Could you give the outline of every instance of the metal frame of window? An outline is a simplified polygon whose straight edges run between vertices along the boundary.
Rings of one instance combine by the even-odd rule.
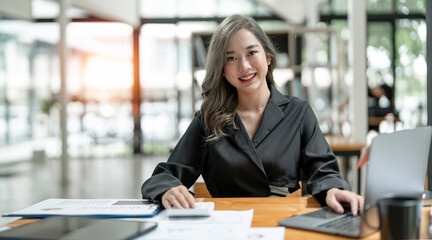
[[[430,127],[432,124],[432,39],[432,1],[426,1],[426,14],[427,34],[427,38],[426,42],[427,52],[426,58],[427,68],[427,122]],[[432,149],[431,147],[429,154],[428,170],[427,174],[428,178],[428,190],[432,192]]]

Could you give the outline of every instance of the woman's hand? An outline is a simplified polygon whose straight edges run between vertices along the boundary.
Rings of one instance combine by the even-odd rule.
[[[162,204],[166,209],[177,208],[195,208],[195,200],[193,196],[184,185],[179,185],[181,186],[174,187],[170,189],[162,195]]]
[[[327,191],[326,202],[328,206],[338,213],[343,213],[344,211],[342,204],[346,203],[350,205],[352,214],[355,216],[357,216],[358,211],[363,212],[364,201],[363,197],[351,191],[336,189],[338,188],[333,188]]]

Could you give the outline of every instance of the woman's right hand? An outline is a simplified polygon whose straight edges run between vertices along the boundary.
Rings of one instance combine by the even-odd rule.
[[[195,208],[195,200],[193,196],[184,185],[179,185],[181,186],[174,187],[170,189],[162,195],[162,204],[166,209],[177,208]]]

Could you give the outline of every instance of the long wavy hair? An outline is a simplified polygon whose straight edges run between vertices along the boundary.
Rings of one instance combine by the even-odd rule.
[[[228,128],[231,127],[238,129],[234,121],[235,112],[238,102],[237,90],[227,80],[223,75],[224,59],[228,41],[232,35],[241,29],[245,29],[253,33],[260,42],[267,56],[271,59],[266,77],[266,81],[269,86],[275,84],[273,77],[273,71],[276,65],[276,51],[272,42],[255,20],[249,17],[240,15],[233,15],[224,19],[212,36],[210,40],[207,57],[206,74],[202,86],[202,90],[203,102],[201,106],[201,112],[203,116],[206,127],[209,129],[210,133],[206,140],[209,143],[219,140],[220,138],[228,135]]]

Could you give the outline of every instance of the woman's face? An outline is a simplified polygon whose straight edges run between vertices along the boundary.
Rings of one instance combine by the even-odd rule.
[[[241,29],[233,34],[228,41],[224,59],[224,70],[223,74],[230,84],[234,86],[239,94],[244,93],[251,93],[262,90],[268,89],[266,82],[266,76],[270,59],[266,54],[260,42],[253,33],[245,29]]]

